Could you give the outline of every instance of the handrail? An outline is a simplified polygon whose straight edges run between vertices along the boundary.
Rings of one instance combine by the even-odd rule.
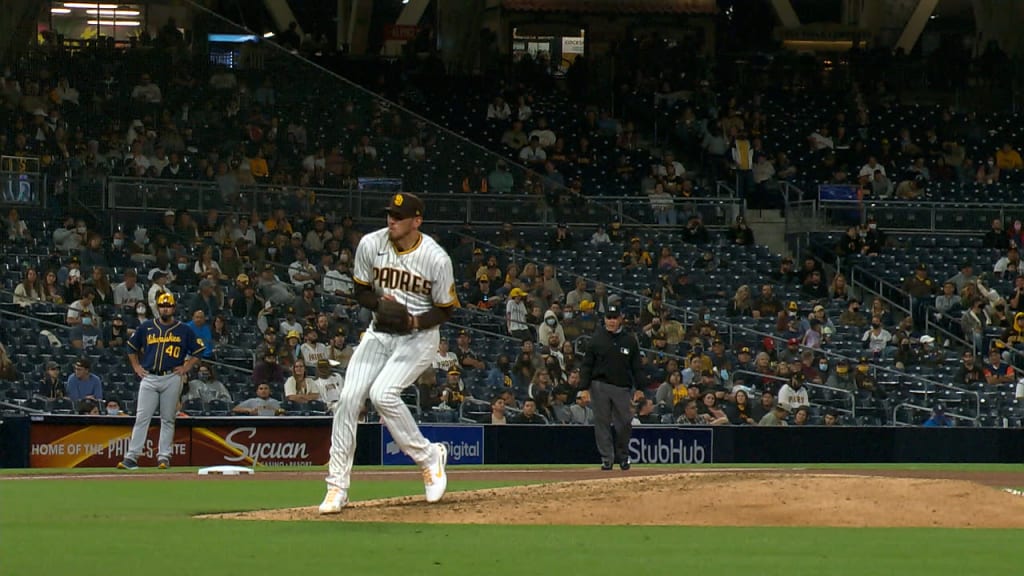
[[[0,401],[0,407],[8,408],[14,410],[24,412],[30,414],[48,414],[48,412],[44,410],[36,409],[25,406],[7,402],[5,401]]]
[[[860,291],[869,293],[880,298],[892,307],[897,309],[907,315],[912,315],[911,308],[904,305],[893,300],[882,293],[882,288],[888,287],[892,291],[903,294],[902,289],[894,284],[886,280],[869,273],[867,270],[855,264],[849,265],[849,283],[855,286],[859,286]],[[859,276],[866,276],[878,284],[878,289],[871,287],[865,282],[859,279]]]
[[[857,404],[855,394],[851,391],[840,388],[805,381],[803,385],[812,388],[823,390],[827,390],[844,395],[849,397],[851,410],[847,410],[840,408],[835,408],[838,412],[849,413],[852,417],[856,417],[856,412]]]
[[[926,310],[925,325],[925,332],[929,333],[933,331],[952,341],[956,342],[965,348],[970,348],[976,355],[978,351],[974,349],[974,343],[958,336],[953,332],[947,329],[936,322],[932,318],[932,313],[939,313],[942,317],[952,322],[959,323],[959,319],[953,317],[945,313],[940,314],[934,306],[928,306]]]
[[[894,406],[893,411],[893,423],[897,426],[914,426],[907,422],[902,422],[897,419],[897,414],[901,408],[908,408],[917,411],[932,412],[934,407],[928,407],[906,402]],[[945,416],[949,418],[971,422],[974,427],[980,427],[979,419],[951,413],[946,413]]]
[[[822,384],[811,383],[805,381],[803,385],[813,388],[834,391],[849,396],[851,409],[849,410],[827,406],[817,403],[812,403],[812,405],[825,408],[833,408],[839,412],[856,417],[856,403],[854,394],[847,390],[833,387]],[[789,383],[789,379],[780,376],[757,373],[749,370],[738,370],[731,373],[734,377],[741,374],[753,376],[759,379],[766,379],[785,383]]]

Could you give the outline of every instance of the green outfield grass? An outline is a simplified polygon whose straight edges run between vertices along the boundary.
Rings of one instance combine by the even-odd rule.
[[[260,522],[193,519],[199,513],[314,505],[323,497],[321,480],[275,479],[271,473],[254,478],[236,479],[118,481],[91,479],[0,481],[0,573],[7,575],[66,574],[77,576],[131,574],[162,576],[325,574],[470,574],[482,576],[501,574],[606,574],[797,575],[801,574],[933,576],[937,574],[1012,574],[1020,570],[1018,530],[889,529],[486,526],[351,524],[340,522]],[[422,485],[416,481],[354,482],[351,498],[362,499],[422,493]],[[496,481],[453,483],[452,489],[465,490],[510,484]],[[680,517],[700,514],[698,495],[692,508],[679,510]],[[628,514],[628,502],[622,502],[623,515]]]

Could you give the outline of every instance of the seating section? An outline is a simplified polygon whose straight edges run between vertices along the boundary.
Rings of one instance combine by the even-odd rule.
[[[1015,112],[972,116],[935,105],[902,104],[882,93],[766,88],[737,101],[728,86],[658,86],[638,78],[625,107],[590,106],[548,86],[527,82],[479,90],[463,89],[471,79],[446,77],[443,91],[410,81],[389,92],[393,102],[280,51],[266,48],[244,69],[228,69],[155,51],[102,52],[88,49],[56,55],[40,70],[22,69],[3,85],[18,137],[5,139],[3,152],[36,156],[77,206],[91,207],[85,226],[101,240],[105,271],[115,285],[129,268],[151,269],[158,252],[192,269],[206,246],[232,273],[216,277],[219,292],[232,296],[238,272],[257,276],[265,265],[286,280],[294,252],[286,227],[306,240],[317,215],[325,215],[340,244],[308,249],[323,274],[371,222],[342,223],[367,190],[392,187],[425,195],[459,192],[479,194],[510,176],[513,202],[496,201],[469,215],[461,201],[437,201],[428,219],[473,224],[459,234],[441,227],[424,229],[443,239],[455,259],[459,295],[466,304],[442,331],[447,340],[470,334],[473,350],[490,368],[501,353],[516,359],[523,344],[506,334],[504,300],[513,286],[528,290],[531,305],[550,306],[546,284],[522,273],[528,265],[551,266],[565,293],[582,277],[588,290],[600,284],[622,301],[635,324],[648,319],[651,299],[663,294],[668,315],[682,330],[660,349],[652,330],[642,335],[650,399],[667,376],[663,358],[674,358],[684,369],[697,345],[709,350],[721,338],[728,352],[716,353],[716,369],[734,372],[730,378],[715,374],[715,389],[730,398],[733,384],[776,390],[788,376],[784,348],[807,332],[803,322],[821,305],[830,331],[822,344],[810,343],[812,366],[822,358],[832,366],[866,355],[862,323],[839,324],[849,295],[821,294],[782,274],[783,258],[762,244],[738,242],[721,225],[732,222],[733,208],[757,201],[784,180],[811,194],[822,183],[860,184],[858,175],[870,155],[878,158],[895,189],[906,179],[919,182],[920,199],[946,202],[950,208],[935,215],[950,229],[982,231],[999,209],[960,211],[959,206],[1015,202],[1020,192],[1019,170],[990,174],[984,161],[1002,144],[1021,145],[1020,118]],[[33,394],[51,360],[65,375],[76,358],[88,357],[106,389],[129,413],[134,407],[135,379],[118,348],[73,349],[65,321],[68,302],[54,299],[21,307],[11,297],[30,269],[56,272],[62,285],[76,251],[56,248],[52,235],[64,225],[63,212],[21,209],[30,238],[4,233],[0,335],[19,377],[0,383],[0,400],[36,410],[71,412],[78,407]],[[819,423],[830,410],[843,415],[846,424],[919,424],[933,405],[941,402],[960,425],[1021,425],[1024,411],[1010,384],[984,385],[957,383],[961,350],[956,325],[941,326],[939,346],[923,357],[883,351],[869,355],[868,373],[875,385],[845,390],[809,381],[811,422]],[[810,253],[825,262],[825,286],[835,271],[860,280],[896,305],[884,320],[893,333],[908,311],[917,322],[908,333],[915,347],[929,329],[900,286],[922,261],[936,280],[950,277],[969,258],[984,269],[1002,255],[982,248],[978,236],[893,235],[882,253],[834,259],[838,233],[811,236]],[[232,399],[183,403],[186,412],[219,416],[252,393],[251,375],[266,322],[229,316],[212,360]],[[685,243],[679,226],[691,216],[682,196],[717,197],[719,180],[732,187],[742,183],[729,162],[732,137],[744,133],[781,170],[786,157],[793,171],[736,191],[747,198],[709,198],[694,215],[713,228],[707,241]],[[432,384],[409,390],[407,401],[422,420],[484,417],[483,404],[506,389],[481,369],[464,369],[460,376],[472,400],[457,414],[436,410]],[[745,285],[756,299],[762,285],[771,285],[777,302],[796,305],[797,320],[734,310],[734,296]],[[612,243],[589,244],[591,230],[574,227],[575,245],[551,248],[554,222],[611,223],[613,219],[627,227]],[[352,346],[369,319],[350,302],[318,289],[316,303],[344,328]],[[473,303],[478,270],[463,246],[475,247],[497,260],[496,307]],[[506,133],[521,115],[524,133],[549,129],[557,142],[544,145],[550,166],[508,144]],[[909,205],[874,213],[881,229],[930,230],[932,212]],[[181,209],[168,230],[163,210],[197,205],[222,210],[196,240]],[[240,215],[253,215],[258,241],[229,266],[223,255],[238,252],[230,233]],[[110,176],[139,178],[117,192],[138,208],[129,218],[109,208]],[[115,232],[130,234],[130,226],[166,231],[124,251],[110,242]],[[659,183],[673,190],[669,218],[644,196]],[[759,372],[735,359],[744,346],[769,355],[771,364]],[[199,278],[184,274],[169,287],[184,300],[199,291]],[[622,262],[634,236],[653,261],[645,266]],[[326,405],[285,401],[284,410],[293,415],[325,414]],[[517,222],[515,248],[494,228],[478,222]],[[571,332],[592,318],[576,306],[563,322]],[[509,118],[488,113],[497,96],[513,104]],[[531,394],[530,382],[516,377],[511,392],[521,401]],[[107,304],[97,307],[104,326],[121,310]],[[1006,295],[1011,279],[987,279],[988,287]],[[588,335],[576,329],[572,348],[583,354]],[[670,153],[686,167],[677,179],[661,172],[675,170]],[[331,200],[314,191],[360,190]],[[658,405],[655,413],[673,422],[672,406]],[[942,146],[947,141],[964,148],[960,156]],[[846,223],[846,214],[831,213],[832,224]],[[503,281],[511,263],[521,274]],[[253,185],[276,193],[254,196]],[[946,167],[944,154],[960,161]]]

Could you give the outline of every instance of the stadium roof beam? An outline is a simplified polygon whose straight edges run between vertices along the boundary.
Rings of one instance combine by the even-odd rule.
[[[775,12],[784,28],[798,28],[801,24],[798,16],[792,6],[790,0],[772,0],[771,3]]]
[[[909,54],[920,37],[938,3],[938,0],[919,0],[919,1],[897,42],[896,49],[902,49],[905,54]]]
[[[291,22],[297,22],[287,0],[264,0],[264,6],[273,19],[278,31],[284,31],[288,29]],[[303,35],[301,26],[296,26],[300,39]]]

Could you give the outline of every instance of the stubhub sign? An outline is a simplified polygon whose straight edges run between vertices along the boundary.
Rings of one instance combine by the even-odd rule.
[[[439,442],[445,444],[448,449],[448,465],[484,464],[484,426],[462,425],[424,425],[419,428],[424,435],[430,442]],[[411,458],[404,454],[398,446],[387,427],[381,425],[381,464],[386,465],[409,465],[414,464]]]
[[[683,427],[634,427],[629,445],[629,455],[631,462],[641,464],[703,464],[712,463],[713,434],[711,429]]]

